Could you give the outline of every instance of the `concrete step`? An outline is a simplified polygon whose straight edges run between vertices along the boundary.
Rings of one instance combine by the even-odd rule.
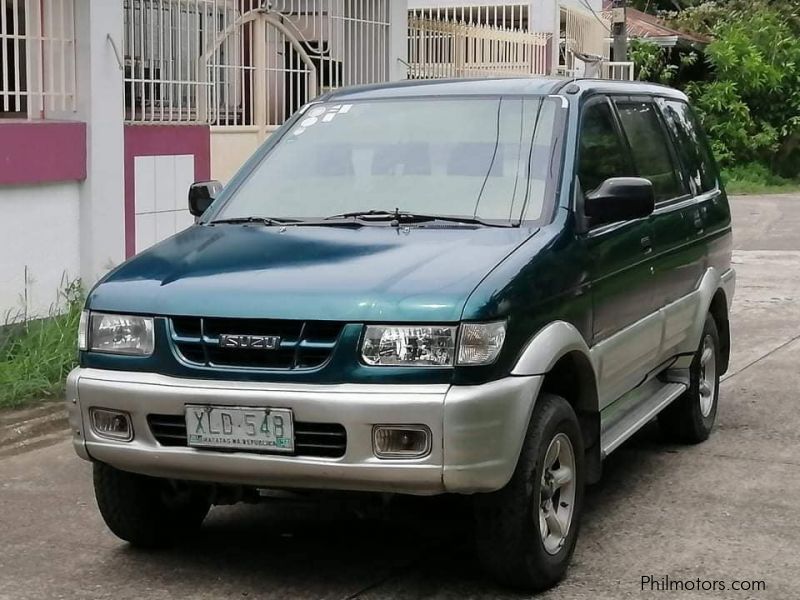
[[[29,408],[0,411],[0,456],[19,453],[32,449],[56,443],[66,438],[69,430],[66,406],[63,400],[45,402]]]

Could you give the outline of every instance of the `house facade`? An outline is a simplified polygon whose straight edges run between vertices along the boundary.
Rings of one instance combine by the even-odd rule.
[[[322,92],[343,86],[415,78],[573,73],[577,54],[602,54],[607,40],[598,0],[537,0],[470,3],[440,0],[145,0],[0,0],[0,203],[4,217],[0,222],[0,318],[6,321],[46,314],[67,282],[80,278],[88,286],[116,264],[193,223],[186,207],[186,191],[192,181],[214,178],[226,182],[245,160],[290,114]]]
[[[528,72],[539,74],[559,73],[569,75],[584,74],[584,62],[579,56],[593,56],[607,63],[609,55],[611,18],[609,11],[603,12],[603,0],[408,0],[409,12],[411,20],[427,23],[444,21],[474,30],[478,38],[489,36],[498,40],[497,50],[484,48],[485,43],[481,40],[476,43],[479,50],[466,57],[468,72],[471,62],[482,63],[488,54],[490,64],[496,54],[503,55],[505,64],[493,65],[489,70],[517,74]],[[417,49],[414,40],[414,25],[409,29],[410,43],[410,57],[413,64],[427,48]],[[427,37],[441,38],[447,32],[427,24],[427,29],[434,29],[435,33]],[[605,65],[604,75],[614,74],[614,66]],[[529,52],[526,46],[535,46],[536,50]],[[480,73],[480,68],[472,67],[472,71]]]
[[[186,192],[191,181],[213,178],[227,180],[253,150],[297,108],[320,93],[338,86],[405,78],[407,15],[405,2],[381,0],[0,0],[0,202],[4,217],[0,222],[0,322],[46,315],[67,283],[80,277],[87,286],[128,257],[188,226],[193,221],[186,208]]]

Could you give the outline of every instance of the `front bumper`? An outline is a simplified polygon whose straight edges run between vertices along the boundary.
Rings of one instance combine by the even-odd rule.
[[[104,462],[119,469],[161,477],[266,487],[329,489],[432,494],[448,492],[468,493],[493,491],[505,486],[513,473],[541,382],[541,376],[515,376],[476,386],[344,384],[334,386],[214,381],[176,378],[156,374],[76,368],[67,379],[67,397],[75,451],[84,459]],[[342,458],[274,455],[161,446],[154,437],[147,422],[147,414],[183,415],[185,404],[198,404],[290,408],[298,421],[342,424],[347,432],[347,448]],[[373,424],[425,424],[432,431],[432,453],[421,459],[379,459],[373,454],[372,431]],[[100,438],[91,430],[88,410],[93,407],[123,410],[131,415],[135,438],[128,443]]]

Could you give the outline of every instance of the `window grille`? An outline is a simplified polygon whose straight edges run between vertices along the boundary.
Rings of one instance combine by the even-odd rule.
[[[197,122],[226,127],[257,126],[269,128],[277,127],[300,106],[320,93],[346,85],[386,81],[389,76],[389,0],[175,0],[125,0],[125,111],[128,122]]]
[[[74,0],[0,0],[0,117],[38,119],[62,115],[76,110],[75,35]]]

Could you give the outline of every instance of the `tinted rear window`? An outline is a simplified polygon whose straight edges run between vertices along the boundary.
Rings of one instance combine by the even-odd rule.
[[[700,193],[712,190],[716,187],[716,177],[710,150],[696,118],[688,104],[684,102],[672,100],[667,100],[664,104],[667,122],[677,142],[679,154],[687,171],[695,193]]]
[[[685,191],[670,152],[670,143],[659,120],[655,105],[649,102],[619,102],[617,106],[623,128],[628,139],[639,176],[647,179],[652,182],[656,202],[669,200],[683,195]]]

